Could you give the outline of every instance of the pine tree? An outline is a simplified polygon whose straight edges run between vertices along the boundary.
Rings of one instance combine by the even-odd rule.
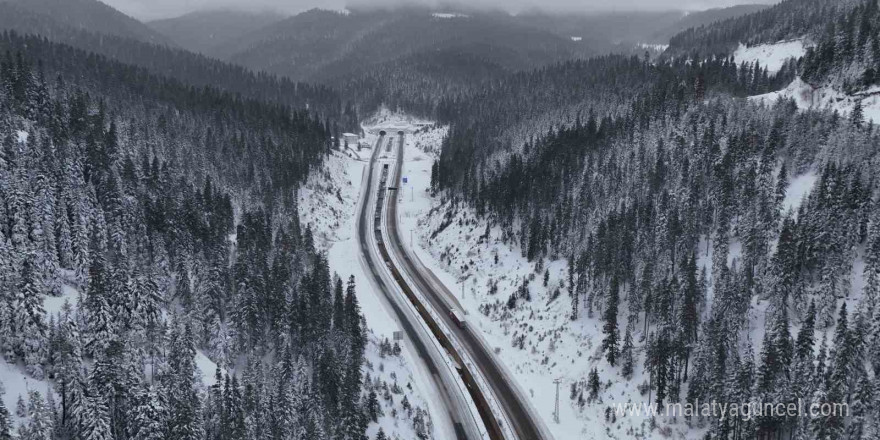
[[[333,314],[333,320],[334,328],[345,333],[347,326],[346,327],[345,309],[345,304],[342,280],[338,277],[335,282],[334,291]]]
[[[860,128],[864,125],[864,113],[862,101],[857,98],[855,104],[850,116],[850,120],[853,126]]]
[[[846,428],[848,439],[861,439],[866,438],[869,428],[868,423],[870,415],[870,405],[874,400],[874,391],[867,375],[861,375],[859,379],[857,387],[851,400],[852,406],[848,415],[852,418]]]
[[[604,318],[605,323],[603,327],[603,332],[605,336],[602,347],[608,361],[613,366],[615,365],[619,354],[619,333],[617,320],[619,297],[619,285],[616,277],[613,277],[611,283]]]
[[[783,162],[780,168],[780,170],[777,176],[777,182],[774,194],[774,205],[776,208],[777,215],[781,215],[783,206],[789,183],[788,180],[788,174],[785,162]]]
[[[426,440],[430,438],[430,434],[428,432],[427,426],[423,412],[421,409],[418,409],[413,419],[413,426],[417,440]]]
[[[11,416],[8,410],[5,406],[2,398],[3,396],[3,385],[0,381],[0,440],[10,440],[13,438],[11,437],[12,423]]]
[[[98,238],[93,236],[93,249],[89,273],[89,282],[83,306],[88,318],[88,337],[86,345],[87,352],[93,355],[104,350],[114,337],[115,332],[114,325],[114,316],[110,300],[112,293],[113,277],[105,259],[96,243]]]
[[[22,436],[23,440],[52,440],[54,431],[53,424],[54,420],[45,400],[39,392],[35,391],[29,391],[27,425],[22,428],[23,434]]]
[[[633,376],[635,362],[634,351],[634,344],[633,342],[631,325],[627,325],[622,350],[622,366],[621,373],[624,378],[629,379]]]
[[[587,384],[589,392],[588,397],[588,401],[593,402],[598,399],[601,385],[598,373],[598,370],[594,367],[590,372],[588,378]]]
[[[26,418],[28,413],[27,410],[27,404],[23,396],[20,393],[16,402],[16,406],[15,415],[20,418]]]
[[[798,358],[808,359],[812,359],[814,343],[814,331],[816,315],[816,310],[815,303],[811,302],[806,316],[798,333],[796,343],[796,348],[795,352]]]
[[[13,270],[13,259],[11,246],[0,231],[0,334],[5,335],[0,342],[0,353],[4,353],[11,352],[16,329],[14,317],[14,311],[16,308],[13,303],[15,297],[10,287],[15,283],[12,278]]]
[[[89,268],[91,263],[89,255],[89,236],[88,227],[86,221],[86,210],[81,201],[78,201],[76,206],[72,231],[72,264],[78,281],[83,284],[87,280]]]
[[[106,402],[102,395],[94,395],[86,398],[86,404],[87,408],[85,413],[81,414],[83,430],[80,436],[85,440],[112,440],[113,438],[109,410]]]
[[[164,391],[168,404],[169,417],[167,421],[167,431],[172,438],[183,440],[200,440],[203,434],[203,429],[199,410],[200,404],[195,386],[196,374],[196,369],[194,361],[195,351],[192,341],[190,325],[176,327],[172,334],[169,349],[168,360],[170,373],[166,380]]]
[[[21,273],[17,296],[17,316],[18,321],[17,327],[22,344],[19,350],[24,359],[30,373],[40,380],[44,375],[42,364],[45,360],[46,352],[46,334],[45,311],[43,307],[43,293],[41,289],[42,284],[36,261],[35,253],[29,253],[25,258]]]
[[[685,367],[684,368],[684,380],[687,380],[687,371],[690,354],[691,346],[697,339],[697,330],[699,326],[699,313],[697,309],[699,298],[699,287],[697,276],[696,256],[693,254],[684,267],[685,273],[682,304],[680,310],[680,317],[679,322],[681,323],[680,336],[682,343],[685,347],[684,354]]]
[[[377,422],[379,417],[383,415],[382,409],[377,397],[375,390],[370,390],[367,399],[367,412],[370,418],[373,422]]]
[[[66,207],[62,198],[56,199],[56,220],[55,224],[56,228],[58,259],[60,267],[69,269],[73,267],[74,258],[73,247],[73,239]]]

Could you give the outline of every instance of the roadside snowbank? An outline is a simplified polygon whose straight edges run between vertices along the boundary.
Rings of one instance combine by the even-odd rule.
[[[414,424],[420,411],[430,437],[437,439],[431,416],[433,399],[429,401],[430,393],[426,378],[414,373],[415,354],[403,343],[399,354],[391,355],[382,352],[381,343],[393,339],[393,332],[400,329],[398,324],[387,310],[380,293],[369,280],[359,259],[360,252],[356,234],[358,205],[363,179],[372,149],[366,149],[359,152],[351,150],[345,154],[333,152],[326,162],[323,170],[316,172],[300,190],[298,204],[303,226],[310,225],[314,233],[316,246],[326,252],[331,272],[338,274],[345,282],[352,274],[355,278],[357,296],[370,332],[366,355],[367,362],[365,373],[370,375],[371,384],[367,387],[377,392],[383,415],[370,425],[367,432],[369,438],[374,438],[380,427],[389,438],[409,439],[416,438]],[[396,126],[387,123],[390,114],[376,116],[374,123],[384,121],[383,129],[390,130]],[[367,140],[371,146],[375,145],[378,130],[367,129]],[[411,407],[410,411],[403,408],[404,396]]]

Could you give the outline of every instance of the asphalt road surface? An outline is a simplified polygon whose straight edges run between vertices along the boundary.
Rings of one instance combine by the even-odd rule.
[[[391,306],[395,316],[416,354],[424,361],[435,384],[440,393],[445,407],[452,422],[457,440],[478,440],[478,429],[466,406],[460,404],[452,396],[458,392],[453,376],[446,365],[439,365],[431,351],[438,351],[429,341],[423,341],[423,334],[415,328],[421,324],[415,321],[419,317],[405,312],[399,302],[402,300],[386,282],[380,274],[384,264],[371,250],[369,241],[374,239],[371,228],[375,203],[371,203],[373,192],[377,190],[373,177],[374,167],[386,136],[380,136],[375,146],[367,171],[366,189],[362,192],[363,198],[358,219],[358,240],[368,274],[372,276]]]
[[[536,421],[513,384],[509,383],[496,359],[488,350],[479,337],[473,334],[471,329],[458,327],[451,317],[450,306],[444,298],[454,298],[451,294],[433,273],[419,262],[414,261],[405,250],[397,222],[397,207],[398,195],[394,194],[390,199],[388,206],[387,224],[389,239],[389,248],[396,256],[402,266],[400,270],[404,271],[415,284],[415,288],[430,301],[431,305],[444,322],[457,341],[468,353],[471,359],[478,367],[491,388],[496,400],[506,413],[507,419],[512,424],[511,428],[520,440],[551,440],[540,428],[540,421]],[[393,186],[399,186],[403,161],[404,143],[401,137],[394,178]]]

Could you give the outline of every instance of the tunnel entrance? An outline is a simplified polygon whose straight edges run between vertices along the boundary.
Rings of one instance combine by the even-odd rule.
[[[385,136],[387,134],[385,130],[382,130],[379,132],[380,136]]]

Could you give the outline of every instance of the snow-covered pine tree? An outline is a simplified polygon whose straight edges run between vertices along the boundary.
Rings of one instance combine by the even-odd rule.
[[[62,197],[56,198],[55,215],[55,232],[57,244],[58,263],[61,268],[68,269],[74,268],[73,237],[66,205]]]
[[[619,299],[619,282],[615,276],[611,281],[610,289],[606,303],[606,309],[604,315],[604,324],[603,329],[604,337],[602,345],[603,350],[610,365],[614,366],[618,360],[619,352],[619,332],[617,319]]]
[[[36,254],[34,251],[25,256],[16,296],[16,318],[17,339],[22,342],[16,351],[24,360],[29,372],[35,377],[40,379],[44,377],[43,364],[46,360],[47,350],[46,342],[47,330],[43,305],[44,293],[42,280]]]
[[[601,386],[600,380],[597,368],[594,368],[590,370],[587,381],[587,386],[589,391],[588,396],[588,402],[595,402],[599,398],[599,394]]]
[[[33,390],[29,392],[27,415],[27,424],[23,426],[19,429],[19,433],[22,440],[53,440],[53,424],[54,420],[44,398],[38,391]]]
[[[100,239],[95,236],[92,240],[92,246],[87,289],[83,301],[82,307],[87,319],[88,324],[85,348],[87,353],[93,356],[104,351],[115,335],[114,320],[114,310],[111,305],[111,301],[113,281],[112,271],[98,244]]]
[[[12,440],[12,424],[11,415],[5,405],[2,398],[4,393],[3,384],[0,380],[0,440]]]
[[[624,378],[629,379],[631,378],[634,372],[635,361],[634,344],[632,334],[632,323],[627,325],[624,338],[621,354],[622,359],[621,362],[621,374]]]
[[[178,325],[173,328],[169,344],[168,363],[169,369],[163,383],[165,399],[168,403],[167,433],[175,439],[186,440],[198,440],[202,438],[203,432],[199,399],[195,385],[196,376],[195,357],[195,350],[189,325]]]

